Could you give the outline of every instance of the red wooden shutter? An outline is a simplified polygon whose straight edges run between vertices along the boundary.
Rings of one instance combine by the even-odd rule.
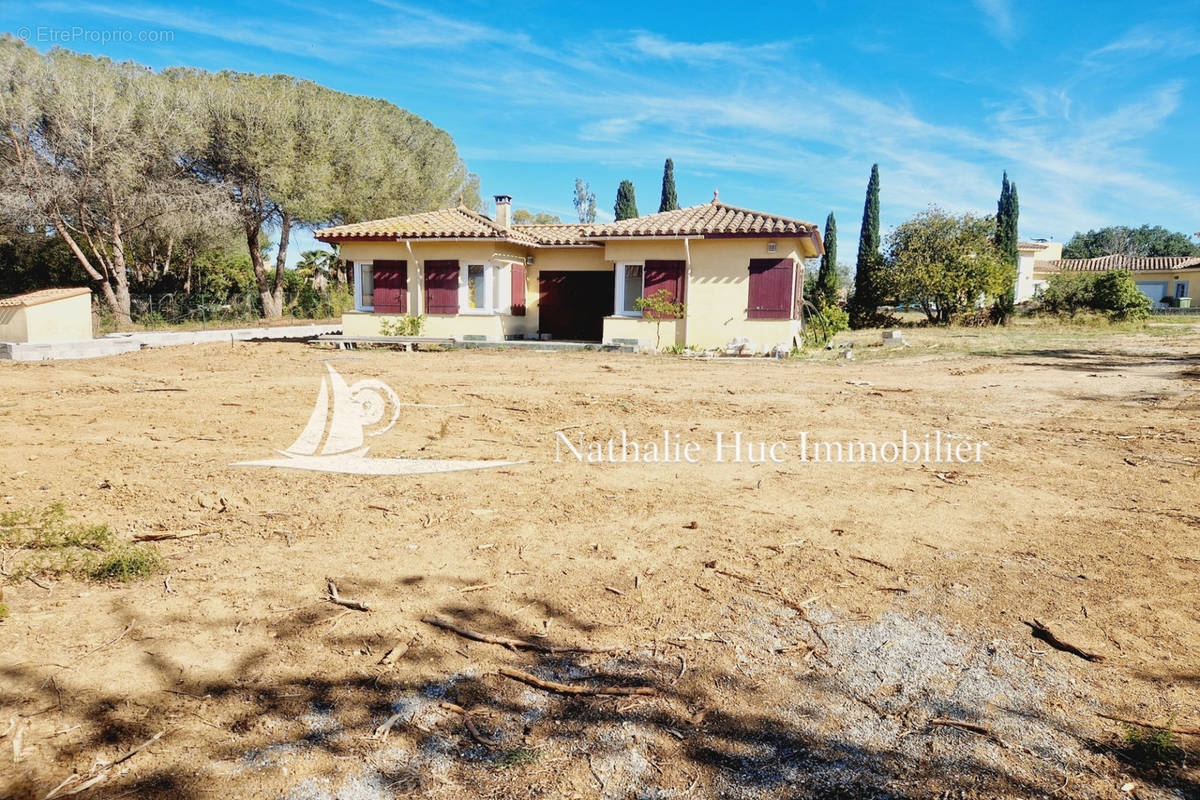
[[[379,313],[407,313],[407,262],[402,260],[380,260],[376,259],[373,268],[374,292],[374,312]]]
[[[647,260],[645,264],[643,296],[648,298],[664,289],[670,291],[670,302],[682,302],[684,297],[684,280],[686,261]],[[653,312],[646,311],[645,316],[654,317]]]
[[[514,263],[511,268],[511,314],[515,316],[526,316],[526,265]]]
[[[458,260],[430,260],[425,262],[426,314],[457,314],[459,310],[459,281],[460,269]]]
[[[794,300],[794,262],[790,259],[751,259],[749,267],[749,283],[747,317],[751,319],[791,319]]]

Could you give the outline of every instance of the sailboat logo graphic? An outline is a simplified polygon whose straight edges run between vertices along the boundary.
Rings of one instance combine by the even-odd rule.
[[[287,448],[279,452],[281,458],[236,463],[232,466],[257,466],[364,475],[407,475],[484,469],[516,465],[526,462],[379,458],[368,458],[365,438],[379,436],[394,427],[400,416],[401,407],[429,407],[419,404],[403,403],[386,383],[376,379],[363,379],[349,386],[332,365],[327,364],[328,375],[322,378],[317,400],[307,424],[297,439]]]

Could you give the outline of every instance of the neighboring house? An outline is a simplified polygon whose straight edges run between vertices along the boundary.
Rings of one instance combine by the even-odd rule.
[[[87,288],[53,288],[0,299],[0,342],[27,343],[35,344],[87,340],[93,339],[91,301],[91,290]]]
[[[799,333],[804,260],[824,252],[820,234],[814,224],[720,204],[715,195],[712,203],[610,223],[580,224],[512,224],[510,196],[496,196],[496,220],[460,207],[317,230],[316,239],[340,245],[340,256],[353,266],[356,310],[342,317],[345,335],[378,335],[382,321],[406,314],[425,316],[424,335],[476,342],[534,338],[648,345],[685,345],[702,348],[723,347],[734,337],[746,337],[760,346],[791,343]],[[634,301],[664,289],[687,308],[683,319],[658,321],[643,316]]]
[[[1039,273],[1044,271],[1042,262],[1061,259],[1063,244],[1045,239],[1037,239],[1027,242],[1018,242],[1018,277],[1014,302],[1020,303],[1031,299],[1046,285],[1046,279],[1038,277]]]
[[[1111,270],[1126,270],[1131,272],[1139,290],[1146,294],[1157,307],[1189,305],[1194,292],[1200,291],[1200,257],[1136,257],[1120,255],[1111,255],[1090,259],[1059,259],[1035,262],[1035,278],[1043,283],[1053,274],[1066,271],[1079,272],[1103,272]]]

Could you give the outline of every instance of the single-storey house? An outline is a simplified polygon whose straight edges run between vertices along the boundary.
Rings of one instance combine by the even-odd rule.
[[[1126,270],[1131,272],[1139,290],[1148,296],[1156,307],[1181,306],[1189,305],[1194,292],[1200,292],[1200,257],[1137,257],[1121,255],[1110,255],[1089,259],[1057,259],[1034,262],[1035,280],[1043,284],[1054,274],[1061,272],[1104,272],[1112,270]]]
[[[495,220],[462,206],[405,216],[331,227],[315,232],[318,240],[339,245],[340,254],[353,268],[356,309],[343,315],[344,335],[378,335],[385,320],[408,314],[424,316],[423,335],[454,338],[460,341],[497,341],[531,338],[661,346],[723,347],[736,337],[745,337],[761,347],[792,343],[799,333],[804,259],[819,256],[824,250],[816,224],[725,205],[715,195],[711,203],[609,223],[579,224],[513,224],[510,196],[497,195]],[[636,300],[664,291],[686,308],[681,318],[659,320],[637,308]]]
[[[0,342],[37,344],[85,340],[93,339],[91,299],[91,289],[82,288],[51,288],[0,299]]]

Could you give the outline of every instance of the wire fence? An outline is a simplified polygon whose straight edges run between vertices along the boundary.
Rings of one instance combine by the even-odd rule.
[[[171,327],[228,327],[232,324],[248,324],[261,322],[261,302],[258,294],[237,294],[209,299],[202,295],[191,295],[179,292],[156,294],[139,294],[130,296],[130,311],[134,324],[148,328]],[[286,298],[283,316],[300,319],[328,319],[338,317],[352,305],[349,291],[306,292]],[[101,329],[117,329],[110,309],[101,299],[93,307]]]

